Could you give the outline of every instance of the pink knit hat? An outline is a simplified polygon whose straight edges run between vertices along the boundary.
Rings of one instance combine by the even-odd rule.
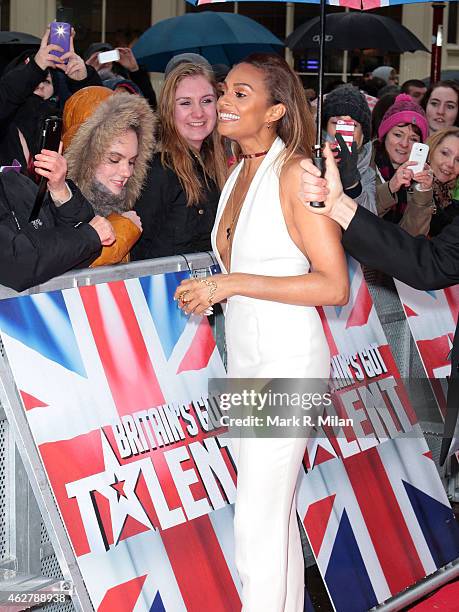
[[[390,129],[400,124],[412,124],[417,126],[420,130],[422,134],[422,140],[425,141],[429,132],[428,124],[424,110],[416,103],[412,99],[408,94],[399,94],[396,98],[392,106],[391,105],[384,115],[378,130],[378,136],[380,140],[385,136]]]

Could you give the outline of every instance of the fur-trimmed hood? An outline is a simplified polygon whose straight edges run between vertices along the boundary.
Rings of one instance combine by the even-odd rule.
[[[91,189],[94,177],[94,170],[104,158],[111,142],[132,127],[138,133],[138,156],[136,160],[133,174],[126,183],[126,193],[125,211],[132,209],[142,189],[146,177],[148,163],[152,155],[155,139],[157,118],[146,100],[139,96],[126,93],[115,93],[99,104],[92,115],[81,124],[64,154],[68,165],[68,175],[75,183],[89,201],[93,200]]]

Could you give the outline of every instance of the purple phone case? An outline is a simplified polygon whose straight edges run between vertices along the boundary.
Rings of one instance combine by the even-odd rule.
[[[64,51],[60,52],[56,50],[50,52],[58,57],[59,57],[70,50],[71,26],[70,24],[63,22],[52,22],[50,25],[50,33],[48,41],[49,44],[54,44],[58,45],[64,49]]]

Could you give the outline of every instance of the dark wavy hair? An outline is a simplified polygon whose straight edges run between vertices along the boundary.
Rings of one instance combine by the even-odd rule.
[[[425,111],[430,98],[434,90],[440,87],[448,88],[453,90],[457,94],[458,112],[454,124],[455,127],[459,127],[459,83],[454,80],[443,80],[435,83],[428,88],[421,101],[420,104]]]

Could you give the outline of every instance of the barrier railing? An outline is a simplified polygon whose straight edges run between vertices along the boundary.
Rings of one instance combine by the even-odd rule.
[[[35,578],[44,574],[40,558],[52,556],[49,545],[45,556],[46,545],[38,545],[36,535],[31,528],[36,529],[39,524],[39,514],[30,508],[34,503],[25,485],[23,467],[12,449],[15,443],[21,456],[28,459],[24,462],[33,493],[37,500],[56,560],[63,572],[61,577],[55,570],[56,578],[73,580],[78,596],[73,598],[75,609],[85,611],[93,608],[86,594],[83,582],[75,565],[72,551],[61,546],[63,539],[56,530],[63,527],[57,508],[45,483],[46,478],[24,414],[21,419],[20,410],[9,411],[8,399],[17,394],[13,380],[4,359],[0,359],[2,388],[0,395],[8,419],[3,418],[0,404],[0,456],[4,455],[5,477],[0,476],[0,569]],[[24,295],[28,295],[171,272],[194,271],[204,271],[216,263],[211,252],[191,255],[172,257],[101,268],[73,271],[19,294],[0,285],[0,300]],[[391,283],[367,272],[366,277],[379,317],[387,335],[402,378],[412,375],[422,377],[423,369],[398,296]],[[398,610],[458,575],[459,565],[452,563],[399,596],[380,606],[378,610]],[[441,424],[424,420],[423,428],[435,458],[439,451]],[[447,465],[451,479],[445,484],[453,498],[457,493],[457,474],[451,474],[451,465]],[[217,316],[215,321],[217,342],[223,352],[222,317]],[[428,401],[433,401],[428,382],[419,384]],[[55,506],[55,515],[51,516],[43,509]],[[29,541],[24,533],[18,532],[18,527],[27,531]],[[43,496],[48,497],[43,504]],[[2,579],[0,574],[0,592]]]

